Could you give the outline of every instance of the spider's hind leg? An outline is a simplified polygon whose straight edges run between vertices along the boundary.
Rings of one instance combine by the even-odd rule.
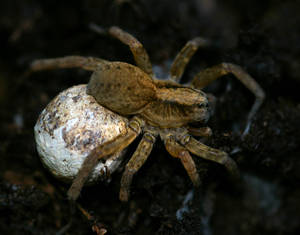
[[[120,135],[112,140],[105,143],[93,149],[91,153],[87,156],[82,165],[68,192],[68,198],[72,201],[76,201],[79,195],[81,190],[88,178],[91,172],[96,166],[100,159],[104,159],[109,156],[126,148],[129,144],[133,142],[134,140],[141,132],[142,121],[139,119],[134,117],[129,123],[127,133],[124,135]]]
[[[100,34],[105,34],[107,33],[116,38],[129,47],[134,57],[136,63],[138,67],[151,76],[153,75],[152,66],[149,56],[147,52],[143,46],[141,42],[140,42],[133,36],[132,35],[116,26],[113,26],[106,30],[101,27],[97,25],[92,23],[91,25],[90,23],[90,29]]]
[[[44,70],[60,69],[69,68],[81,68],[87,70],[93,71],[97,69],[97,68],[105,63],[109,63],[108,61],[101,59],[92,57],[74,56],[65,56],[65,57],[46,59],[39,59],[32,62],[30,66],[30,72],[34,72]]]
[[[175,58],[171,66],[170,71],[170,75],[171,79],[179,83],[181,78],[186,66],[189,62],[191,58],[195,53],[198,49],[200,47],[204,47],[208,45],[208,41],[200,37],[197,37],[187,42],[183,48],[180,51]]]
[[[123,43],[129,46],[130,49],[133,55],[137,65],[139,67],[148,74],[152,76],[153,74],[152,69],[152,65],[151,63],[147,52],[141,43],[134,37],[130,34],[115,26],[109,28],[108,32],[113,36],[118,39]]]

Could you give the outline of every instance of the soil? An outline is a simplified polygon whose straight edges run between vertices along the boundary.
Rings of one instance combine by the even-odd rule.
[[[188,66],[183,79],[188,82],[199,70],[225,61],[238,64],[251,74],[266,92],[266,100],[253,121],[249,134],[243,140],[241,136],[247,115],[255,97],[231,75],[218,80],[204,90],[217,96],[216,112],[208,123],[213,131],[213,136],[206,140],[206,144],[225,151],[237,162],[241,172],[241,181],[232,182],[223,166],[194,157],[203,185],[195,190],[179,160],[169,156],[159,140],[149,159],[134,178],[129,203],[121,203],[118,198],[122,170],[113,174],[110,184],[100,183],[95,186],[84,188],[78,202],[97,222],[98,228],[107,230],[107,234],[199,234],[208,235],[231,234],[300,234],[300,97],[299,93],[300,77],[300,1],[286,1],[272,0],[266,1],[198,0],[182,1],[178,0],[80,1],[67,2],[63,1],[13,0],[2,0],[0,4],[0,196],[0,234],[53,234],[68,222],[70,215],[66,192],[68,186],[55,179],[43,168],[35,148],[33,128],[39,114],[56,94],[73,85],[87,83],[91,73],[77,69],[48,71],[25,76],[30,63],[36,59],[76,55],[91,56],[134,63],[132,56],[128,48],[110,37],[99,35],[89,29],[90,22],[105,27],[116,25],[136,36],[145,46],[157,71],[163,71],[185,42],[199,35],[212,41],[209,47],[199,49]],[[77,210],[73,218],[73,224],[66,234],[94,234],[95,227]],[[130,147],[129,154],[133,152],[138,141]]]

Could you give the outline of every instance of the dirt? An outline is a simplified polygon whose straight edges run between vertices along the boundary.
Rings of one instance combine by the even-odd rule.
[[[83,190],[78,203],[97,220],[99,228],[105,228],[108,234],[199,234],[207,235],[233,234],[299,234],[300,230],[300,140],[300,98],[298,89],[300,84],[300,1],[229,1],[206,1],[202,0],[180,1],[131,0],[127,1],[73,1],[71,6],[65,2],[28,0],[20,1],[2,0],[0,4],[0,175],[0,234],[53,234],[69,221],[69,209],[66,193],[68,187],[51,176],[42,166],[35,148],[33,128],[39,114],[51,99],[61,91],[73,85],[87,83],[91,73],[77,69],[40,72],[25,77],[30,62],[36,59],[76,55],[91,56],[134,63],[128,48],[115,39],[97,34],[89,29],[88,25],[93,22],[104,27],[116,25],[133,34],[144,44],[157,71],[163,71],[185,42],[198,35],[211,40],[211,45],[198,51],[188,66],[183,79],[188,82],[199,70],[225,61],[239,64],[253,76],[266,92],[266,100],[253,121],[249,134],[243,140],[241,136],[247,115],[254,99],[253,95],[230,74],[208,86],[204,91],[212,93],[218,98],[215,113],[208,123],[214,135],[204,143],[227,152],[236,160],[241,172],[241,181],[232,182],[224,168],[217,164],[194,157],[203,185],[195,190],[180,162],[168,155],[161,142],[157,142],[149,159],[134,178],[130,201],[122,204],[118,199],[122,168],[113,175],[110,184],[101,183]],[[73,218],[74,222],[67,234],[94,234],[91,225],[78,209]],[[129,156],[134,150],[138,141],[135,141],[129,151]]]

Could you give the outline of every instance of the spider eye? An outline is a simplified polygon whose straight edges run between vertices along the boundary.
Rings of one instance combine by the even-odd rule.
[[[204,103],[201,103],[197,105],[199,109],[200,108],[207,108],[208,107],[208,103],[206,102],[202,102]]]

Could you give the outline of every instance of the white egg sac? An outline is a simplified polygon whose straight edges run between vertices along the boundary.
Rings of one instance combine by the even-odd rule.
[[[76,176],[84,160],[91,151],[91,150],[100,145],[115,138],[121,134],[125,134],[128,121],[127,119],[116,114],[98,104],[93,97],[86,94],[86,85],[77,85],[63,91],[52,100],[40,115],[34,128],[37,149],[43,163],[48,170],[56,177],[66,182],[71,182]],[[89,176],[88,183],[92,183],[98,180],[104,180],[109,178],[108,176],[118,168],[124,156],[124,151],[111,156],[106,160],[100,160],[98,164]]]

